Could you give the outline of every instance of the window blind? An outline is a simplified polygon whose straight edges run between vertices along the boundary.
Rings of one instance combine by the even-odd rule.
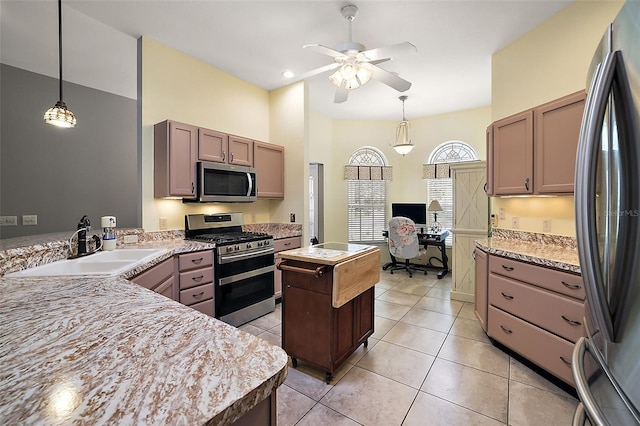
[[[386,226],[385,208],[386,204],[386,181],[348,180],[348,233],[349,231],[348,242],[385,242],[382,233]]]

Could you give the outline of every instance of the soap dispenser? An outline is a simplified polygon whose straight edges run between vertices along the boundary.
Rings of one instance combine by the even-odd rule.
[[[102,234],[103,240],[102,249],[108,251],[116,249],[116,218],[113,216],[102,216],[101,219]]]

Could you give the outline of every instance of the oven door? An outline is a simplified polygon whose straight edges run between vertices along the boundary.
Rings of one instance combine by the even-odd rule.
[[[257,254],[219,255],[215,273],[216,277],[215,295],[216,317],[221,318],[233,313],[244,309],[274,297],[274,262],[273,249],[261,251]]]

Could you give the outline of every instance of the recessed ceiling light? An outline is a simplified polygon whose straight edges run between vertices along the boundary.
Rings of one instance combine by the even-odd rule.
[[[294,76],[295,74],[291,71],[287,70],[282,72],[282,76],[285,78],[290,78]]]

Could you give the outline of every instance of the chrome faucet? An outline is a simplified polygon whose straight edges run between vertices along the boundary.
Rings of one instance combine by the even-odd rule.
[[[94,235],[90,238],[95,241],[95,249],[89,253],[88,249],[87,232],[91,230],[91,225],[89,219],[85,214],[80,220],[77,226],[77,230],[71,237],[69,241],[69,258],[73,258],[85,256],[97,252],[102,246],[102,242],[97,235]],[[73,254],[73,247],[72,242],[73,238],[77,233],[77,253]]]

